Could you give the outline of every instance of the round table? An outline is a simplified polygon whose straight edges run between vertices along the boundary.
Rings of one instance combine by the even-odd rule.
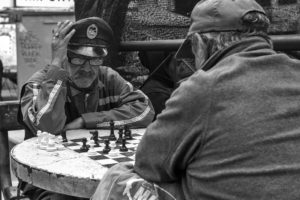
[[[90,158],[67,148],[53,152],[48,152],[37,147],[37,138],[32,138],[17,145],[12,149],[10,158],[12,171],[18,178],[35,186],[51,191],[63,194],[80,197],[89,198],[91,197],[103,176],[108,169]],[[67,132],[67,139],[72,139],[91,136],[88,130],[73,130]],[[98,130],[100,136],[109,135],[109,130]],[[146,129],[136,129],[136,131],[144,132]]]

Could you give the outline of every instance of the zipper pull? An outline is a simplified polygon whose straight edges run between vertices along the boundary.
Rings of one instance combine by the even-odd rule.
[[[87,108],[88,102],[89,93],[86,93],[85,96],[84,109],[85,112],[87,112]]]

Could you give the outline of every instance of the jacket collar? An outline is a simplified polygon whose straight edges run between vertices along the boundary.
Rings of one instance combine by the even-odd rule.
[[[262,49],[272,49],[272,45],[268,43],[266,39],[262,37],[257,36],[253,36],[248,38],[241,41],[239,41],[231,45],[230,46],[218,51],[211,56],[203,65],[201,68],[203,69],[201,70],[207,71],[214,67],[215,65],[223,59],[227,57],[236,53],[242,52],[251,51]]]

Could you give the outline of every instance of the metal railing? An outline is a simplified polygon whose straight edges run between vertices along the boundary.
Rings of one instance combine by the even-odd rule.
[[[119,47],[119,51],[141,51],[139,50],[148,51],[176,51],[185,39],[175,39],[173,40],[162,40],[140,41],[127,41],[121,42]],[[278,51],[300,51],[300,34],[293,34],[291,35],[272,35],[270,36],[272,41],[274,45],[274,49]]]

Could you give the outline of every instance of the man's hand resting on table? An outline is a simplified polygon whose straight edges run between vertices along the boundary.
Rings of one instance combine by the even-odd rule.
[[[76,119],[69,123],[65,126],[64,130],[80,129],[84,128],[84,122],[82,117],[80,117]]]

